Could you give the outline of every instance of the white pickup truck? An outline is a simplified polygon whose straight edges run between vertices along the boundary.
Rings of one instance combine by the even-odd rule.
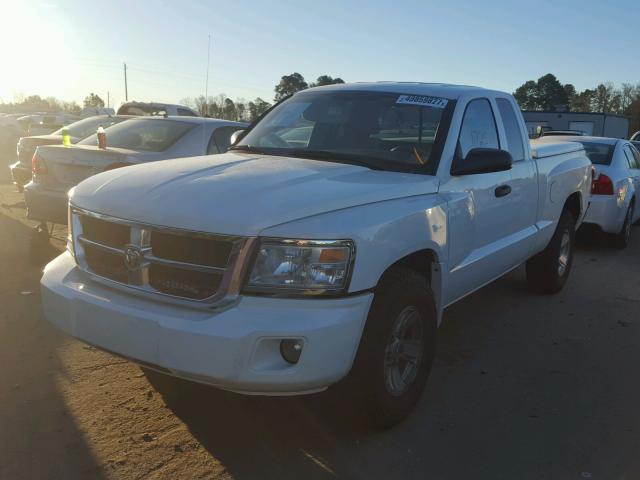
[[[69,249],[46,266],[41,284],[44,312],[50,321],[73,336],[161,372],[247,394],[288,395],[318,392],[340,381],[378,425],[391,425],[408,415],[422,392],[433,360],[437,328],[446,307],[526,261],[528,282],[537,292],[559,292],[570,273],[574,249],[574,233],[588,206],[592,167],[579,143],[560,143],[530,148],[525,123],[511,94],[472,87],[415,83],[372,83],[319,87],[300,92],[269,111],[226,154],[134,166],[101,173],[84,181],[69,193]]]

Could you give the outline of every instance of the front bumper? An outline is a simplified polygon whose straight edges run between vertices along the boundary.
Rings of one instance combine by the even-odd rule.
[[[622,229],[628,206],[628,202],[619,207],[615,195],[592,195],[590,201],[590,205],[584,220],[583,224],[590,224],[599,226],[604,232],[611,233],[619,233]]]
[[[30,182],[25,187],[24,191],[27,210],[27,217],[32,220],[51,222],[61,224],[67,224],[67,218],[68,200],[66,192],[45,189],[39,183]]]
[[[44,312],[48,320],[69,334],[96,346],[173,375],[241,393],[279,395],[307,393],[321,390],[343,378],[351,368],[373,297],[372,293],[336,299],[291,299],[244,296],[233,306],[220,311],[186,308],[149,300],[111,289],[90,280],[76,265],[71,255],[67,251],[46,266],[41,283]],[[280,341],[287,338],[300,338],[304,344],[299,362],[293,366],[280,356]]]
[[[19,161],[9,166],[10,168],[13,183],[19,186],[23,186],[30,182],[32,176],[31,167],[26,167]]]

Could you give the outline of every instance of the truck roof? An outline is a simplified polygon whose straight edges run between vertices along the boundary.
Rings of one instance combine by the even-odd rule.
[[[329,85],[311,88],[303,92],[322,90],[367,91],[376,91],[403,94],[428,95],[441,97],[451,99],[457,99],[464,94],[471,92],[477,93],[479,92],[496,93],[505,94],[503,92],[472,86],[437,83],[409,82],[402,82],[383,81],[379,82],[361,82]]]

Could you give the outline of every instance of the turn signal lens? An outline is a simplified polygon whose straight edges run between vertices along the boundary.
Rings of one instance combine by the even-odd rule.
[[[319,259],[319,263],[339,263],[347,261],[348,254],[348,250],[341,248],[325,248],[320,252]]]

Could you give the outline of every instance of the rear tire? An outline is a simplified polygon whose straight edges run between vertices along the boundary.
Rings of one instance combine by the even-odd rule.
[[[38,266],[42,266],[49,259],[49,250],[51,247],[49,239],[50,239],[46,224],[44,225],[40,224],[33,228],[29,242],[29,256],[31,265]]]
[[[634,212],[633,205],[633,199],[631,205],[629,205],[621,231],[617,234],[614,234],[613,237],[612,242],[614,246],[621,249],[625,249],[628,245],[630,241],[632,225],[633,213]]]
[[[397,424],[409,415],[420,398],[430,372],[435,352],[437,326],[435,305],[430,287],[426,278],[415,271],[402,267],[393,267],[382,279],[376,291],[357,354],[352,371],[346,381],[349,398],[356,398],[356,403],[370,424],[379,428],[386,428]]]
[[[531,289],[540,293],[553,294],[559,292],[564,286],[570,274],[575,248],[575,219],[570,211],[564,209],[553,236],[546,248],[541,252],[527,261],[526,266],[527,279]]]

